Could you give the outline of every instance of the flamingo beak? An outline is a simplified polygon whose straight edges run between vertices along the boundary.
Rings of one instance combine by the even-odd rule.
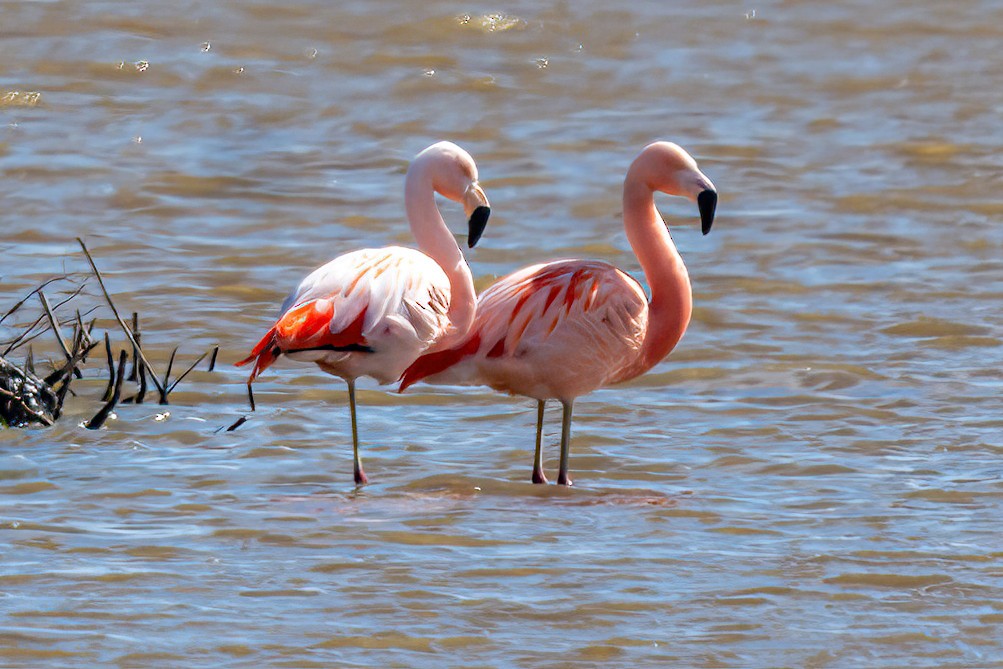
[[[490,206],[477,206],[470,216],[468,223],[468,244],[469,248],[473,248],[480,239],[486,227],[490,214]]]
[[[697,202],[701,218],[702,230],[703,235],[707,235],[710,231],[714,220],[718,199],[718,195],[716,191],[712,189],[706,189],[699,193],[697,198]]]
[[[469,218],[468,247],[473,248],[481,238],[487,224],[490,213],[490,204],[485,193],[476,180],[467,189],[463,196],[464,208]]]

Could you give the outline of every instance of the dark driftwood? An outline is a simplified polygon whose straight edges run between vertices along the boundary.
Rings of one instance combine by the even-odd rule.
[[[59,399],[50,386],[33,374],[19,368],[3,358],[0,358],[0,423],[16,427],[22,427],[33,424],[51,426],[55,420],[54,413]]]
[[[209,371],[213,371],[218,353],[218,345],[206,350],[175,379],[170,379],[179,348],[173,351],[162,379],[157,375],[142,349],[138,314],[133,312],[131,329],[123,320],[86,245],[78,240],[107,303],[133,350],[132,374],[129,378],[139,381],[138,393],[122,401],[123,386],[129,359],[128,350],[121,351],[117,368],[113,357],[111,339],[108,333],[95,341],[93,334],[96,318],[85,325],[84,317],[90,315],[97,307],[85,311],[75,310],[75,318],[60,322],[57,310],[82,292],[88,277],[79,282],[67,275],[49,279],[31,291],[0,317],[0,324],[20,310],[34,295],[38,295],[43,312],[9,341],[0,341],[0,426],[51,425],[58,419],[74,378],[82,378],[81,370],[89,354],[104,340],[108,364],[109,381],[102,400],[106,405],[85,425],[94,429],[104,424],[113,408],[120,403],[142,403],[147,392],[147,379],[156,388],[161,404],[168,404],[168,397],[191,372],[208,357]],[[31,342],[51,329],[64,360],[52,364],[53,371],[42,379],[35,375],[35,357]],[[57,303],[51,303],[43,290],[60,280],[69,280],[75,289]],[[27,353],[20,366],[8,359],[7,354],[27,344]],[[68,340],[64,335],[63,325],[72,327],[72,337]]]

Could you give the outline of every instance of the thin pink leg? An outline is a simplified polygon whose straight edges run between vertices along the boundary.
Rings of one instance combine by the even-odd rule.
[[[542,434],[545,405],[545,400],[538,400],[538,418],[537,425],[536,446],[533,470],[532,481],[535,484],[544,484],[549,483],[543,469],[542,446]]]
[[[573,401],[562,401],[563,408],[560,462],[558,479],[557,484],[562,485],[569,486],[573,485],[568,473],[569,465],[570,447],[571,425]]]

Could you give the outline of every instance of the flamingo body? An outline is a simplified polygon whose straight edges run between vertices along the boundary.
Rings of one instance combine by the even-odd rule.
[[[435,383],[483,384],[503,392],[544,400],[551,399],[569,400],[616,381],[632,365],[643,343],[648,313],[647,297],[636,280],[609,263],[587,260],[562,260],[526,267],[499,280],[484,292],[478,300],[475,322],[464,342],[451,349],[421,357],[405,372],[400,390],[427,376]]]
[[[447,276],[433,260],[419,251],[402,247],[356,250],[338,257],[308,275],[284,303],[280,318],[241,365],[255,360],[251,381],[283,354],[294,360],[315,363],[327,373],[347,379],[369,376],[381,383],[391,383],[425,350],[447,331],[450,288]]]

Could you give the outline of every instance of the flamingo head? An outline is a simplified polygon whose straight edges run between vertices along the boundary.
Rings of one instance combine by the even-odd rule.
[[[444,197],[463,204],[468,221],[468,245],[472,249],[481,237],[487,224],[490,214],[490,204],[486,195],[478,182],[478,172],[475,162],[468,152],[452,142],[442,141],[430,146],[417,155],[414,164],[426,164],[432,181],[432,188]]]
[[[671,195],[684,197],[697,204],[701,218],[702,233],[706,236],[710,231],[714,220],[718,198],[717,190],[708,177],[701,172],[692,156],[679,146],[671,142],[659,141],[647,146],[635,160],[631,170],[641,170],[644,182],[653,191],[659,191]]]

